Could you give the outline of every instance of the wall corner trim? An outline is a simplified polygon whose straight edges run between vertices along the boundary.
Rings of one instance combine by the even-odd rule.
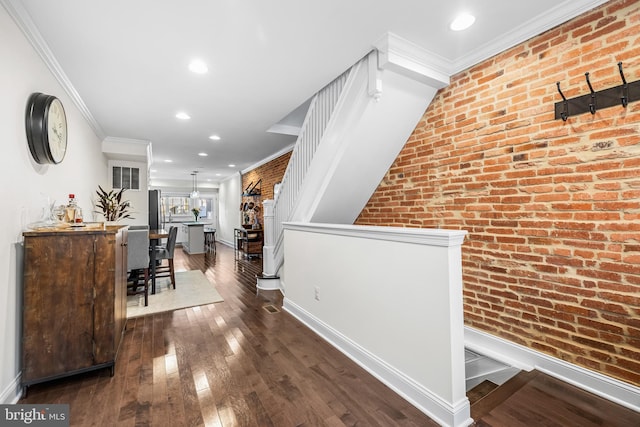
[[[19,400],[21,396],[21,373],[18,374],[7,386],[0,394],[0,404],[16,404]]]

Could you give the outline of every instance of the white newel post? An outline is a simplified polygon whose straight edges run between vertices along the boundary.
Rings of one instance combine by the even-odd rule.
[[[275,243],[275,215],[274,208],[275,204],[274,200],[263,200],[264,216],[264,235],[263,258],[263,276],[271,277],[276,276],[274,255]]]

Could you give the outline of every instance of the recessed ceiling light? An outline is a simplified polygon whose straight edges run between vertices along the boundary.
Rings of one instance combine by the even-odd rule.
[[[450,25],[450,29],[454,31],[461,31],[466,29],[470,27],[474,23],[476,18],[472,14],[464,13],[457,16]]]
[[[191,118],[187,113],[183,112],[178,112],[175,117],[181,120],[187,120]]]
[[[204,152],[200,152],[199,154],[198,152],[198,156],[204,157],[208,156],[208,154]]]
[[[155,169],[151,169],[150,172],[153,172],[151,173],[156,172],[158,171]]]
[[[165,159],[164,162],[167,163],[171,163],[174,161],[170,159]]]
[[[217,135],[213,134],[215,135],[211,135],[209,138],[209,139],[214,140],[216,141],[221,139],[221,137]]]
[[[208,72],[208,68],[206,64],[202,60],[198,59],[194,59],[196,60],[191,61],[189,65],[189,70],[197,74],[204,74]]]
[[[221,176],[221,174],[220,173],[216,173],[216,176]]]
[[[234,167],[237,165],[233,164],[229,164],[228,166],[233,168]]]

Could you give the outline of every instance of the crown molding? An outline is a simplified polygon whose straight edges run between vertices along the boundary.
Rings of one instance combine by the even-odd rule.
[[[450,64],[449,69],[449,75],[453,75],[469,68],[487,59],[497,55],[513,47],[547,31],[603,4],[610,0],[565,0],[542,15],[535,16],[525,23],[501,35],[495,39],[483,45],[472,54],[462,57]]]
[[[239,179],[240,180],[240,184],[241,186],[242,174],[240,171],[236,171],[231,174],[220,181],[221,183],[224,182],[230,181],[235,179]],[[242,190],[242,187],[239,192],[240,194]]]
[[[77,91],[65,73],[32,20],[29,14],[20,1],[16,0],[0,0],[0,5],[1,3],[46,65],[84,117],[96,135],[101,140],[105,138],[105,133],[93,116]]]
[[[127,144],[141,144],[145,145],[152,144],[150,140],[135,139],[131,138],[117,137],[113,137],[109,136],[104,138],[104,142],[114,143]]]
[[[449,83],[450,72],[449,74],[450,65],[449,61],[442,57],[425,49],[418,45],[394,34],[395,33],[388,32],[378,39],[373,45],[378,52],[378,67],[381,69],[390,69],[401,74],[434,87],[439,88],[446,87]]]
[[[282,149],[275,153],[246,168],[241,171],[240,174],[245,174],[283,155],[293,150],[295,145],[296,144],[291,144]]]
[[[150,140],[144,140],[115,137],[108,137],[103,140],[101,145],[103,154],[110,160],[129,161],[145,163],[149,168],[153,162],[151,148],[152,144]]]
[[[299,135],[301,130],[301,126],[296,126],[278,123],[276,123],[267,130],[268,133],[273,133],[297,136]]]

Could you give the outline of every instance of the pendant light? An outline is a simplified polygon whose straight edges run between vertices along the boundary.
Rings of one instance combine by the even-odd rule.
[[[193,171],[193,173],[191,174],[193,178],[193,186],[192,191],[190,195],[191,198],[198,198],[199,196],[199,194],[197,184],[197,171]]]

